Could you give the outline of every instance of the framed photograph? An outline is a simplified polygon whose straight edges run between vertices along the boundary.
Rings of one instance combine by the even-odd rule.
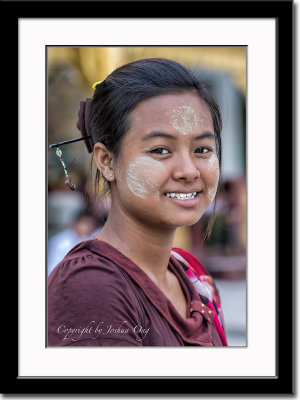
[[[6,56],[4,85],[8,98],[6,104],[14,103],[15,107],[6,107],[13,130],[18,131],[19,171],[18,209],[19,213],[18,268],[5,268],[6,282],[12,282],[14,303],[4,311],[9,331],[12,355],[7,362],[1,389],[2,393],[186,394],[294,394],[293,345],[293,317],[292,158],[281,157],[280,151],[292,138],[293,125],[292,120],[292,37],[293,1],[257,1],[129,2],[59,2],[59,6],[42,2],[1,2],[1,12],[8,24],[2,30],[3,38],[8,32],[11,40],[3,43],[3,52]],[[244,136],[245,156],[239,163],[244,167],[246,187],[246,222],[245,233],[246,333],[242,343],[219,347],[186,346],[182,347],[96,347],[64,346],[52,347],[47,345],[47,291],[49,186],[56,178],[49,175],[50,88],[49,83],[49,61],[61,56],[53,50],[66,49],[111,49],[110,57],[105,59],[112,71],[117,67],[113,54],[117,48],[140,49],[161,48],[177,50],[183,54],[186,49],[206,49],[212,59],[209,49],[243,49],[246,66],[246,82],[244,86],[245,128]],[[56,81],[56,90],[77,77],[63,65]],[[57,124],[60,130],[55,138],[69,139],[67,125]],[[93,69],[93,58],[86,53],[84,68]],[[209,73],[213,68],[208,66],[204,69],[213,83],[215,75]],[[12,87],[17,80],[18,98]],[[68,168],[72,172],[72,156],[68,161]],[[13,76],[11,65],[19,65]],[[226,88],[227,99],[231,92]],[[67,111],[59,110],[64,117]],[[73,138],[81,136],[76,131]],[[67,101],[74,99],[74,92]],[[76,155],[75,164],[81,159]]]

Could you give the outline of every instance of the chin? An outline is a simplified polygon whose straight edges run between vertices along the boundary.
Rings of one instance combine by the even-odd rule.
[[[191,226],[197,223],[201,218],[203,214],[203,212],[200,216],[198,214],[197,216],[181,217],[181,218],[178,216],[172,218],[172,216],[169,221],[170,221],[170,225],[177,228],[187,226]]]

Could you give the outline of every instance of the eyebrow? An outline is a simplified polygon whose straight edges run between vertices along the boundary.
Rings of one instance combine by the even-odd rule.
[[[177,139],[177,137],[167,133],[156,131],[152,132],[151,132],[143,137],[141,140],[143,141],[148,140],[154,138],[160,137],[169,139],[173,139],[173,140]],[[195,136],[197,137],[193,137],[193,140],[197,140],[207,138],[211,138],[215,139],[215,134],[209,131],[203,133],[200,135]]]

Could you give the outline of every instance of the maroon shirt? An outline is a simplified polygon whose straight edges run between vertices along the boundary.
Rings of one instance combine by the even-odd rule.
[[[86,346],[182,346],[190,345],[211,346],[223,346],[213,321],[214,313],[204,305],[182,267],[174,257],[170,257],[169,268],[177,277],[187,300],[188,308],[187,318],[183,318],[177,311],[171,302],[142,269],[115,248],[105,242],[96,239],[92,239],[80,243],[74,247],[50,274],[48,280],[48,346],[65,346],[69,345]]]

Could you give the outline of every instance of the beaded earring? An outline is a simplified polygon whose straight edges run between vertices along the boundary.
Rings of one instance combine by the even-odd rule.
[[[57,146],[56,153],[56,154],[59,158],[62,165],[63,166],[65,175],[67,179],[64,184],[70,188],[70,190],[74,190],[76,189],[76,185],[75,184],[70,178],[67,171],[66,166],[63,160],[62,155],[62,151]]]

